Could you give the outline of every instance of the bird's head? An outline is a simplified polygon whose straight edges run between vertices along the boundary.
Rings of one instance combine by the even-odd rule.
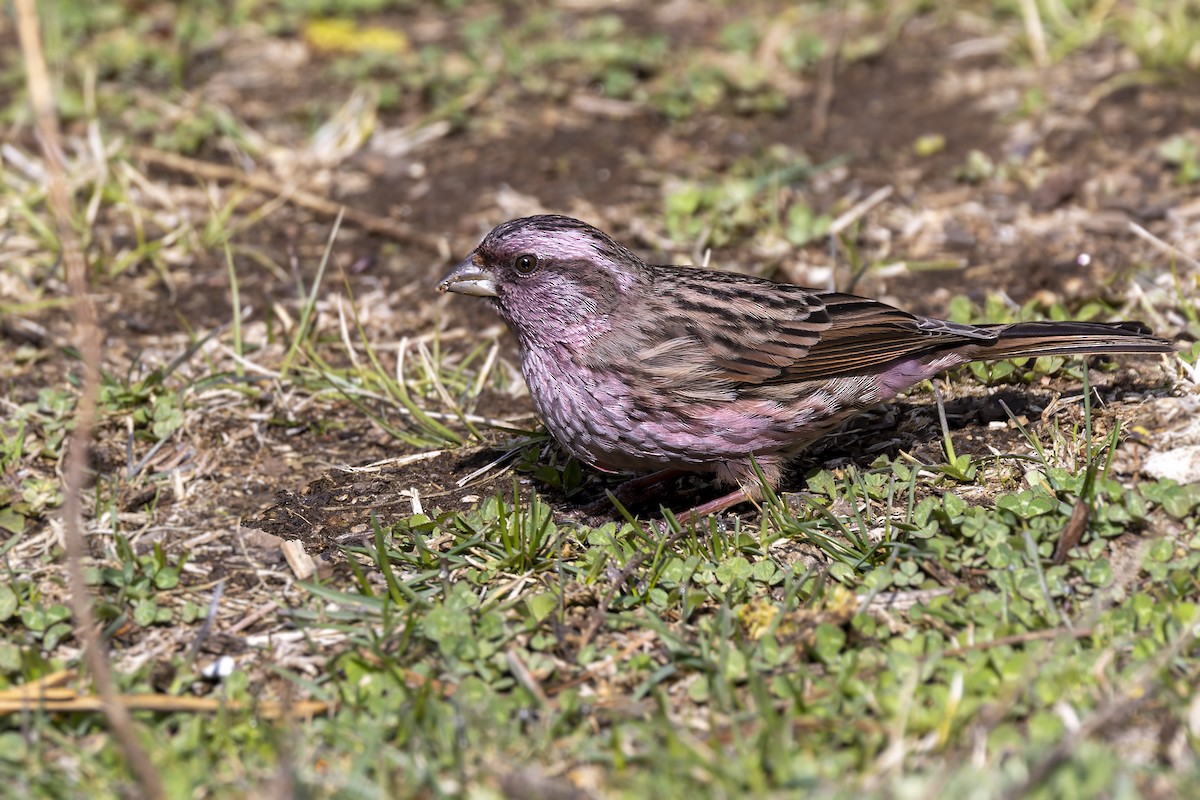
[[[439,282],[439,290],[489,298],[523,343],[554,341],[574,330],[590,326],[598,330],[607,328],[610,312],[637,295],[638,288],[647,278],[645,263],[595,227],[565,216],[545,215],[512,220],[493,229],[469,256]]]

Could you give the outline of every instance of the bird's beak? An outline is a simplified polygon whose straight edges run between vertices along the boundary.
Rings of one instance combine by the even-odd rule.
[[[497,297],[495,276],[489,271],[476,263],[476,256],[472,255],[458,265],[437,284],[440,292],[452,292],[481,297]]]

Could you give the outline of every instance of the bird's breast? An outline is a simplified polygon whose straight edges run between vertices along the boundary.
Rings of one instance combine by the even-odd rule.
[[[613,469],[636,468],[638,459],[621,439],[638,415],[627,385],[614,370],[595,368],[584,361],[570,348],[560,345],[525,350],[522,367],[535,409],[543,420],[552,436],[573,455],[586,463]]]

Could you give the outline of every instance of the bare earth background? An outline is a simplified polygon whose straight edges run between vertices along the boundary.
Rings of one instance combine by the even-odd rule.
[[[916,794],[967,787],[976,796],[1170,796],[1197,776],[1200,706],[1195,690],[1200,417],[1195,367],[1200,240],[1200,86],[1195,3],[1017,6],[968,5],[956,11],[769,3],[547,3],[45,4],[46,45],[58,77],[72,182],[103,329],[105,378],[87,493],[91,576],[124,690],[165,704],[139,718],[151,756],[180,797],[303,791],[315,795],[579,797],[668,791]],[[1042,316],[1140,319],[1191,347],[1180,357],[1091,362],[1086,406],[1081,362],[965,369],[941,385],[954,452],[947,454],[931,389],[872,411],[799,461],[783,490],[816,493],[825,515],[796,497],[765,514],[749,505],[667,548],[613,511],[584,512],[617,482],[571,465],[536,431],[509,334],[479,301],[436,295],[435,280],[499,221],[542,211],[580,216],[657,263],[709,263],[808,285],[847,288],[920,313],[974,320]],[[77,386],[73,333],[11,22],[1,17],[3,144],[0,148],[0,523],[8,580],[0,590],[0,688],[47,680],[87,694],[69,624],[60,543],[61,463]],[[0,770],[27,793],[66,796],[85,784],[124,792],[128,781],[96,715],[68,705],[0,718]],[[264,706],[211,717],[169,699],[313,701],[317,719],[271,724]],[[677,512],[716,495],[704,481],[679,481],[660,500]],[[224,655],[236,665],[225,685],[200,677]],[[640,552],[654,555],[623,587],[613,579]],[[1060,536],[1075,536],[1072,558],[1057,553]]]

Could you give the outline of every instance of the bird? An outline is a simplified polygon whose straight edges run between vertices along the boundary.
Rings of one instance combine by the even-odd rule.
[[[600,471],[653,473],[636,481],[644,485],[681,473],[712,473],[720,483],[738,488],[689,512],[682,519],[698,519],[761,496],[762,482],[776,488],[788,461],[854,415],[948,369],[977,360],[1103,353],[1170,353],[1178,348],[1139,322],[1042,321],[973,325],[911,314],[886,303],[833,290],[821,290],[708,267],[651,265],[596,227],[565,215],[536,215],[499,224],[437,284],[438,290],[487,299],[516,337],[532,404],[552,437],[574,458]]]

